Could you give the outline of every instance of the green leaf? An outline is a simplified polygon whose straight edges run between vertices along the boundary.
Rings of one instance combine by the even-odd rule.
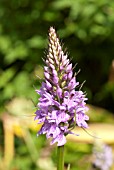
[[[4,59],[7,64],[11,64],[12,63],[18,59],[22,59],[21,60],[25,59],[28,55],[28,50],[25,44],[21,42],[18,42],[14,48],[10,48],[10,49],[5,57],[5,59]]]
[[[40,49],[45,47],[46,41],[46,40],[42,38],[44,37],[39,36],[35,36],[31,38],[32,39],[27,40],[27,42],[30,48],[40,48]]]
[[[14,75],[15,74],[15,70],[12,68],[10,68],[5,71],[1,71],[0,80],[0,88],[1,88],[7,85],[7,84],[11,79]]]

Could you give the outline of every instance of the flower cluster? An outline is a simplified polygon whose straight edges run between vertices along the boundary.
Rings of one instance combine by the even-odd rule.
[[[58,143],[57,146],[61,146],[65,144],[66,143],[66,139],[65,135],[73,133],[71,131],[76,125],[76,124],[80,127],[87,128],[88,126],[86,122],[89,118],[85,113],[88,109],[85,102],[87,99],[84,93],[80,90],[74,90],[79,86],[79,82],[76,81],[76,75],[73,75],[73,69],[72,65],[67,57],[67,54],[64,54],[58,38],[56,34],[54,27],[50,27],[49,34],[49,39],[48,52],[47,57],[45,61],[44,72],[44,81],[41,86],[40,90],[36,90],[39,95],[40,93],[40,97],[38,105],[38,109],[35,114],[36,114],[35,119],[38,119],[38,123],[43,123],[42,127],[38,133],[38,135],[42,134],[46,134],[47,139],[48,138],[52,138],[51,144]]]
[[[110,146],[103,144],[96,144],[98,145],[94,146],[93,153],[94,158],[93,162],[93,166],[96,168],[97,168],[101,170],[109,170],[113,162],[112,150]]]

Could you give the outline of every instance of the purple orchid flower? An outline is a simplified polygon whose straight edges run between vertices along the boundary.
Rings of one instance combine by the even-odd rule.
[[[46,61],[45,60],[46,65],[44,68],[44,75],[45,79],[41,86],[40,90],[36,90],[37,93],[40,94],[40,97],[38,105],[38,109],[35,114],[36,114],[35,119],[38,119],[38,123],[43,123],[42,127],[38,133],[38,135],[42,134],[46,134],[47,139],[48,138],[52,138],[51,144],[58,143],[57,146],[61,146],[65,144],[66,142],[66,135],[69,134],[74,134],[69,130],[71,129],[76,126],[76,125],[80,127],[87,128],[88,126],[86,122],[89,118],[85,113],[88,109],[85,102],[87,99],[84,94],[81,90],[77,91],[75,90],[78,85],[79,87],[79,82],[76,81],[76,77],[77,76],[73,75],[73,70],[72,65],[67,57],[67,56],[62,50],[59,40],[53,27],[50,27],[49,34],[49,41],[48,52],[47,56]]]

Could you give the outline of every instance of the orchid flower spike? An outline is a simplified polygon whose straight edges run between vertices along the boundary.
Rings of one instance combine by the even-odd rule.
[[[43,124],[41,128],[38,133],[38,135],[45,134],[47,138],[51,138],[51,145],[57,142],[57,146],[61,146],[65,144],[66,142],[66,135],[71,134],[72,134],[71,129],[76,126],[86,128],[89,126],[86,122],[89,118],[85,113],[88,109],[85,102],[87,99],[84,93],[80,90],[76,90],[76,87],[79,86],[79,82],[76,81],[76,74],[73,74],[73,68],[67,55],[62,50],[62,48],[54,28],[50,26],[49,33],[49,38],[48,53],[45,61],[44,72],[44,82],[42,82],[42,86],[41,86],[40,90],[36,90],[36,92],[41,95],[40,96],[38,104],[38,108],[36,112],[35,120],[38,119],[38,124],[42,123]]]

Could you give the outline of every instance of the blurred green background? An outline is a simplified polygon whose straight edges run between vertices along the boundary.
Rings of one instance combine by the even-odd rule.
[[[67,50],[70,58],[72,59],[73,65],[78,64],[75,69],[76,73],[81,68],[81,72],[78,74],[77,79],[81,84],[85,79],[86,81],[82,89],[88,93],[88,104],[89,104],[106,109],[101,112],[101,109],[93,110],[90,109],[90,123],[97,122],[114,123],[114,64],[114,1],[100,0],[32,0],[34,1],[26,0],[0,0],[0,153],[1,169],[7,170],[10,164],[10,170],[38,169],[42,168],[36,160],[39,160],[39,152],[48,145],[44,139],[44,137],[36,138],[36,129],[34,126],[35,122],[31,125],[31,129],[29,132],[30,125],[30,121],[26,126],[22,119],[31,121],[31,116],[35,110],[34,106],[31,101],[32,99],[36,105],[39,98],[35,92],[35,88],[40,88],[40,82],[36,75],[43,77],[43,64],[42,59],[47,55],[43,53],[47,47],[47,38],[49,27],[54,26],[58,33],[60,38],[64,45],[64,50],[67,46]],[[84,143],[81,152],[80,149],[75,153],[69,142],[67,149],[72,156],[68,156],[66,159],[66,164],[71,161],[74,170],[76,165],[78,169],[82,169],[85,167],[80,167],[74,162],[86,153],[91,153],[91,146]],[[7,150],[9,145],[8,141],[12,141],[12,151]],[[10,126],[12,130],[9,138],[8,139],[7,132]],[[87,158],[81,158],[82,163]],[[8,155],[12,152],[12,158]],[[78,155],[79,156],[74,159],[74,155]],[[31,151],[31,145],[34,149]],[[51,155],[53,160],[55,156]],[[31,143],[27,143],[27,141],[31,141]],[[16,156],[14,160],[14,152]],[[16,133],[17,137],[14,137]],[[31,138],[27,140],[26,138]]]

